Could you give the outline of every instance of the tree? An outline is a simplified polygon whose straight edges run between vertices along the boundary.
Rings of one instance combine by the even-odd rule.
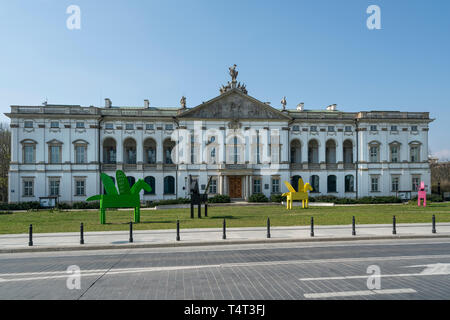
[[[0,202],[8,202],[8,176],[10,160],[11,146],[11,133],[9,129],[9,125],[6,123],[0,123]]]

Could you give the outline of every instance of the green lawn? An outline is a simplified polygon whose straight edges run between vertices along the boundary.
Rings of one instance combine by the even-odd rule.
[[[149,211],[141,211],[141,223],[134,225],[134,230],[147,230],[175,228],[177,219],[179,219],[181,228],[221,228],[223,218],[227,219],[227,227],[246,227],[265,226],[269,216],[272,226],[292,226],[309,225],[311,216],[314,216],[316,225],[328,225],[351,224],[352,216],[356,217],[357,224],[391,224],[393,215],[397,216],[397,223],[431,223],[431,216],[435,214],[437,222],[450,222],[450,203],[431,203],[425,208],[420,208],[415,205],[374,205],[352,206],[322,207],[312,207],[306,210],[295,206],[290,212],[281,206],[269,206],[209,207],[207,218],[197,219],[190,219],[190,209],[180,209]],[[84,223],[86,231],[99,231],[128,230],[128,223],[132,217],[132,210],[128,211],[108,211],[106,216],[107,224],[102,226],[99,222],[99,215],[97,211],[82,211],[72,212],[46,211],[6,214],[0,214],[0,234],[6,234],[27,233],[29,224],[33,224],[34,232],[40,233],[57,232],[79,232],[80,221]]]

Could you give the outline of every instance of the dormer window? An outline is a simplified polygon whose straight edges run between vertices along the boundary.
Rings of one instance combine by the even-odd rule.
[[[108,130],[113,130],[114,128],[114,127],[113,123],[106,123],[105,125],[105,129]]]
[[[335,132],[335,127],[333,126],[328,126],[328,132]]]
[[[24,123],[24,127],[27,128],[33,128],[34,125],[33,121],[25,121]]]
[[[147,123],[146,126],[146,130],[154,130],[154,124],[150,123]]]
[[[127,131],[128,130],[134,130],[134,124],[131,123],[127,123],[125,127]]]
[[[311,126],[310,129],[311,132],[317,132],[317,126]]]
[[[59,128],[59,122],[57,121],[51,121],[50,127],[53,128]]]
[[[165,130],[169,130],[167,131],[173,130],[173,124],[166,124],[165,126]]]
[[[411,127],[411,131],[416,132],[418,131],[418,127],[415,125]]]
[[[297,132],[301,130],[300,129],[298,125],[294,125],[293,127],[293,131]]]
[[[398,131],[398,127],[396,125],[392,125],[391,127],[391,131]]]
[[[345,132],[352,132],[352,127],[350,126],[345,126]]]
[[[377,131],[377,126],[375,125],[371,125],[370,127],[370,131]]]

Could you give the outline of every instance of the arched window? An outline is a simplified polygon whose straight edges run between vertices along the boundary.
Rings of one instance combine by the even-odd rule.
[[[152,190],[149,192],[145,190],[144,193],[144,195],[154,195],[155,193],[155,178],[152,176],[148,176],[146,177],[145,177],[144,181],[150,186]]]
[[[308,148],[308,161],[309,163],[318,164],[319,162],[319,161],[318,143],[316,139],[309,141]]]
[[[175,181],[174,177],[170,176],[168,176],[164,178],[164,194],[175,194]]]
[[[349,164],[353,163],[353,142],[350,140],[345,140],[343,144],[343,157],[344,163]]]
[[[136,181],[134,177],[130,176],[127,177],[130,187],[130,188],[135,184],[135,180]]]
[[[111,138],[106,138],[103,142],[103,162],[106,164],[116,164],[116,143],[115,139]]]
[[[420,162],[420,149],[421,145],[420,142],[412,142],[408,145],[410,145],[410,162]]]
[[[149,138],[144,141],[144,160],[146,164],[156,164],[156,157],[157,147],[156,143],[154,139]]]
[[[175,146],[175,142],[170,140],[171,139],[166,139],[163,144],[164,160],[164,164],[173,164],[172,157],[172,153],[173,149]]]
[[[298,183],[299,179],[303,178],[302,177],[298,175],[296,175],[291,178],[291,184],[293,188],[297,191],[298,191]]]
[[[320,192],[319,185],[319,176],[315,175],[311,176],[311,182],[310,184],[313,189],[312,193],[313,192],[318,193]]]
[[[390,162],[396,163],[400,162],[400,143],[395,141],[390,144]]]
[[[336,145],[335,141],[330,139],[326,143],[326,163],[329,164],[335,164],[336,162]]]
[[[354,192],[354,176],[352,175],[346,175],[345,178],[345,192]]]
[[[37,142],[33,140],[29,139],[21,141],[22,146],[23,162],[25,164],[32,164],[36,162],[36,148]]]
[[[327,179],[327,192],[330,193],[337,192],[337,188],[336,177],[335,175],[329,175]]]
[[[124,163],[127,164],[136,164],[136,141],[132,138],[127,138],[124,142]]]
[[[291,142],[291,163],[293,164],[297,163],[301,163],[301,144],[299,140],[296,139]]]

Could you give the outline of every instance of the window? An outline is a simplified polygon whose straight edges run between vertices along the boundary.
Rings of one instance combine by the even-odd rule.
[[[412,178],[412,190],[413,192],[417,192],[419,189],[420,181],[420,177],[415,176],[413,177]]]
[[[352,127],[350,126],[345,126],[345,132],[352,132]]]
[[[298,125],[294,125],[293,127],[293,131],[297,132],[301,130],[300,129]]]
[[[370,127],[370,131],[377,131],[377,126],[375,125],[371,125]]]
[[[253,178],[253,191],[254,195],[256,193],[261,193],[261,180],[259,178],[255,178],[254,180]]]
[[[398,127],[396,125],[392,125],[391,127],[391,131],[398,131]]]
[[[311,192],[319,193],[319,176],[315,175],[314,175],[312,176],[311,177],[311,186],[313,189],[313,191]]]
[[[49,186],[50,196],[59,196],[60,192],[60,183],[59,179],[50,179],[49,182]]]
[[[85,127],[85,123],[83,122],[76,122],[76,128],[79,129],[84,129]]]
[[[328,126],[328,132],[334,132],[335,131],[335,127],[333,126]]]
[[[418,145],[412,145],[410,148],[410,161],[413,162],[419,162],[420,160],[420,155],[419,157],[420,151],[420,146]]]
[[[212,194],[217,194],[217,179],[212,179],[209,187],[209,193]]]
[[[133,176],[127,176],[127,178],[130,188],[135,184],[136,180]]]
[[[396,163],[400,162],[399,161],[399,145],[395,144],[393,146],[392,144],[390,148],[391,156],[391,162]]]
[[[23,183],[23,193],[24,197],[33,197],[34,195],[34,181],[32,180],[24,180]]]
[[[29,143],[27,143],[23,145],[23,162],[26,164],[31,164],[35,163],[35,144]]]
[[[62,162],[61,157],[61,145],[50,145],[49,150],[50,151],[49,158],[51,164],[58,164]]]
[[[150,164],[155,164],[156,162],[156,151],[153,147],[149,147],[147,150],[147,163]]]
[[[114,127],[113,123],[106,123],[105,125],[105,129],[108,130],[113,130],[114,128]]]
[[[53,128],[59,128],[59,122],[55,121],[51,121],[51,123],[50,127]]]
[[[317,126],[311,126],[310,129],[311,132],[317,132]]]
[[[378,162],[379,160],[379,145],[377,144],[371,144],[369,148],[369,162]]]
[[[134,130],[134,124],[131,123],[127,123],[125,127],[127,131],[128,130]]]
[[[149,192],[145,190],[144,191],[144,195],[154,195],[156,191],[155,190],[155,178],[152,176],[147,176],[149,177],[145,177],[144,181],[150,186],[152,190]]]
[[[298,188],[299,180],[303,178],[302,177],[298,175],[296,175],[291,178],[291,185],[297,192],[298,190]]]
[[[418,126],[415,125],[411,127],[411,131],[416,131],[414,132],[418,131]]]
[[[33,121],[25,121],[24,123],[24,127],[27,128],[33,128],[34,124],[33,126]]]
[[[164,178],[164,194],[175,194],[175,181],[174,177],[170,176]]]
[[[352,175],[349,175],[345,176],[345,192],[354,192],[354,176]]]
[[[335,175],[329,175],[327,179],[327,192],[329,193],[333,192],[337,192],[337,185],[336,180],[337,180]]]
[[[165,130],[169,130],[167,131],[173,130],[173,124],[166,124],[165,126]]]
[[[280,193],[280,180],[277,178],[273,178],[272,181],[272,193]]]
[[[150,123],[147,123],[146,126],[146,130],[154,130],[154,124]]]
[[[75,148],[75,160],[77,164],[83,164],[87,162],[86,156],[87,158],[87,149],[86,145],[76,145]]]
[[[377,192],[379,191],[379,187],[378,183],[379,179],[378,177],[372,176],[371,179],[371,192]]]
[[[391,185],[392,192],[396,192],[399,191],[399,179],[401,179],[397,176],[392,176]]]
[[[83,178],[83,180],[78,179],[76,180],[75,181],[75,196],[85,196],[86,194],[86,182]]]

